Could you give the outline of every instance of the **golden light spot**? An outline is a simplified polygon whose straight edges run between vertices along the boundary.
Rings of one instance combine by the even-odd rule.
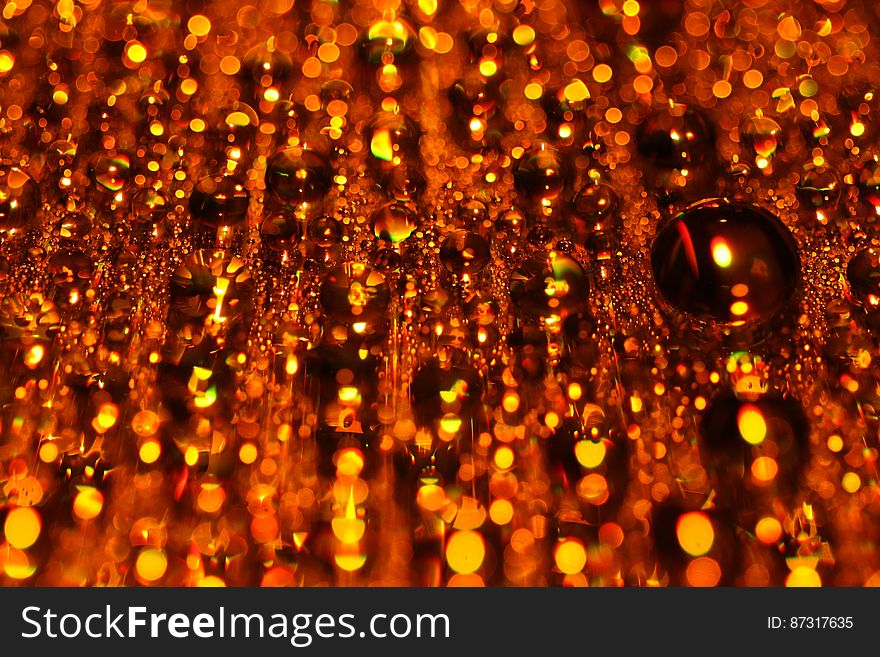
[[[760,410],[752,404],[745,404],[739,411],[737,418],[738,427],[740,434],[745,441],[752,445],[759,445],[765,440],[767,433],[767,427],[766,422]]]
[[[511,467],[514,461],[514,452],[510,447],[502,446],[497,449],[494,456],[495,465],[500,469],[505,470]]]
[[[117,406],[111,403],[100,405],[96,419],[97,428],[103,431],[107,431],[114,426],[119,416],[119,410]]]
[[[40,460],[45,463],[50,463],[56,460],[59,454],[58,447],[52,442],[47,441],[40,446],[39,455]]]
[[[180,88],[183,93],[187,95],[191,95],[195,94],[198,88],[198,82],[193,78],[187,78],[181,82]],[[196,121],[200,121],[204,123],[201,119],[193,119],[190,125],[191,129],[197,132],[201,132],[204,128],[203,126],[200,130],[196,130],[192,127],[192,123]]]
[[[530,25],[518,25],[513,32],[513,39],[516,44],[522,46],[526,46],[532,43],[536,37],[536,32]]]
[[[679,517],[676,527],[676,533],[679,543],[684,551],[695,557],[704,555],[710,551],[714,542],[715,535],[713,526],[707,515],[701,512],[688,512]]]
[[[13,56],[10,52],[6,50],[2,50],[0,53],[0,75],[9,72],[13,67],[15,63],[15,60]]]
[[[187,465],[191,467],[195,466],[198,462],[199,458],[199,450],[195,446],[191,445],[186,448],[184,455],[184,459]]]
[[[723,238],[717,237],[711,241],[710,248],[714,262],[721,268],[727,268],[733,263],[733,255],[727,242]]]
[[[756,525],[755,533],[758,539],[763,543],[767,545],[771,545],[777,543],[781,538],[783,529],[781,524],[777,519],[770,516],[765,516],[758,521]]]
[[[758,89],[763,83],[763,75],[760,71],[753,69],[746,71],[743,75],[743,82],[746,87],[750,89]]]
[[[843,448],[843,441],[841,436],[835,434],[829,437],[827,443],[828,449],[833,452],[840,452]]]
[[[4,533],[7,541],[12,547],[23,550],[32,546],[38,538],[41,530],[41,521],[39,513],[31,507],[17,507],[8,512],[4,525]]]
[[[583,545],[579,540],[569,538],[561,541],[557,544],[554,553],[554,558],[557,568],[562,572],[568,574],[573,574],[581,571],[586,564],[587,555]]]
[[[638,15],[640,10],[640,6],[637,0],[625,0],[622,7],[622,12],[625,16],[629,17],[633,17]]]
[[[247,442],[242,444],[239,450],[239,458],[241,462],[248,465],[254,463],[258,455],[257,447],[253,443]]]
[[[821,587],[821,579],[819,575],[813,568],[804,566],[797,567],[786,577],[785,587]]]
[[[485,554],[485,546],[481,535],[477,532],[468,530],[454,532],[447,542],[445,554],[447,563],[452,570],[462,574],[473,573],[479,569],[482,564]]]
[[[739,317],[746,315],[749,311],[749,307],[747,302],[743,301],[737,301],[732,303],[730,307],[730,311],[732,315]]]
[[[498,71],[498,67],[495,61],[490,59],[485,59],[480,62],[479,67],[480,74],[486,77],[491,77],[495,75]]]
[[[359,475],[363,468],[365,463],[363,454],[358,448],[348,448],[340,452],[336,462],[337,474],[343,476],[355,476]]]
[[[605,118],[608,122],[612,124],[616,124],[620,122],[623,118],[623,114],[620,108],[612,107],[607,110],[606,109]]]
[[[157,461],[161,454],[161,444],[158,440],[151,439],[144,441],[139,450],[139,457],[141,461],[147,464],[151,464]]]
[[[574,446],[575,455],[580,465],[586,468],[597,468],[603,461],[606,454],[606,448],[603,442],[595,442],[588,440],[580,440]]]
[[[137,41],[129,41],[126,45],[124,51],[129,60],[135,63],[141,63],[145,61],[147,56],[147,51],[144,45]]]
[[[566,86],[564,90],[564,95],[566,99],[572,102],[579,102],[590,98],[590,94],[588,89],[584,82],[579,79],[575,79]]]
[[[506,525],[512,520],[514,513],[514,507],[507,499],[495,499],[489,507],[489,515],[491,520],[498,525]]]
[[[543,94],[543,87],[538,82],[532,82],[527,84],[524,90],[525,97],[531,100],[536,100],[540,98]]]
[[[163,550],[151,548],[148,548],[141,551],[137,558],[135,566],[137,575],[143,580],[147,582],[154,582],[160,579],[166,572],[168,563],[167,558]]]
[[[845,490],[850,493],[855,493],[861,488],[861,480],[858,474],[854,472],[848,472],[843,476],[842,485]]]
[[[203,37],[208,35],[211,29],[211,23],[208,17],[199,14],[191,17],[187,23],[187,27],[190,33],[198,37]]]
[[[593,69],[592,74],[593,77],[596,82],[603,83],[607,82],[613,77],[613,70],[608,64],[599,64]]]
[[[732,86],[728,81],[724,80],[717,80],[712,87],[713,95],[718,98],[727,98],[731,94],[732,90]]]
[[[95,488],[90,487],[82,487],[74,500],[73,509],[76,516],[83,520],[89,520],[93,519],[99,515],[103,509],[104,499],[103,494]]]
[[[519,407],[519,397],[515,391],[507,391],[502,398],[502,408],[509,413],[514,413]]]
[[[317,52],[318,58],[323,62],[328,63],[332,63],[338,60],[340,55],[339,47],[334,43],[325,43],[320,45]]]
[[[429,16],[433,16],[437,12],[438,8],[438,0],[418,0],[418,5],[420,10],[424,13]]]
[[[443,488],[435,484],[428,484],[420,487],[417,496],[417,502],[419,506],[428,511],[437,511],[443,507],[446,503],[446,496]]]

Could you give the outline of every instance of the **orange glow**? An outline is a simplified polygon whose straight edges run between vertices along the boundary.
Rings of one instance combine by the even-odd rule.
[[[767,426],[761,411],[755,406],[751,404],[746,404],[739,410],[737,421],[740,434],[745,441],[752,445],[759,445],[765,440],[767,433]]]
[[[446,546],[446,557],[449,567],[461,574],[468,574],[476,572],[482,564],[485,554],[485,547],[482,537],[478,532],[468,530],[454,532],[449,539]]]
[[[586,564],[587,558],[586,552],[581,542],[575,539],[566,539],[558,543],[554,551],[554,558],[557,568],[562,572],[568,574],[573,574],[581,571]]]
[[[691,555],[696,557],[704,555],[710,551],[714,543],[715,533],[711,522],[706,514],[699,512],[689,512],[679,517],[676,528],[676,532],[679,543],[684,551]]]

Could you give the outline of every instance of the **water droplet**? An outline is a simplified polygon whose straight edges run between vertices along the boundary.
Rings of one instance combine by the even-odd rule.
[[[841,197],[841,192],[839,176],[833,169],[823,166],[817,166],[810,164],[805,167],[800,175],[796,191],[800,203],[809,208],[825,213],[829,213],[836,209]]]
[[[369,326],[383,319],[390,300],[390,290],[384,276],[367,265],[360,263],[347,263],[330,271],[326,276],[320,288],[320,301],[326,313],[338,322],[352,325],[363,324]]]
[[[501,239],[519,236],[525,228],[526,220],[522,212],[515,208],[510,208],[499,215],[494,225],[495,231],[499,238]]]
[[[458,218],[461,226],[465,228],[477,230],[489,224],[489,213],[486,204],[476,198],[472,198],[459,205],[458,212]]]
[[[498,104],[498,91],[496,86],[488,83],[485,77],[478,72],[472,70],[464,78],[457,81],[449,91],[450,100],[460,120],[468,128],[472,120],[476,119],[485,123],[495,115]]]
[[[89,235],[92,230],[92,223],[91,219],[88,215],[78,212],[74,212],[65,216],[58,225],[57,230],[58,236],[65,240],[80,241]]]
[[[218,321],[229,321],[241,318],[253,295],[253,280],[243,261],[229,251],[204,249],[190,254],[172,274],[170,289],[172,303],[168,321],[173,314],[182,318],[202,320],[211,315]]]
[[[440,260],[446,269],[458,275],[471,274],[477,273],[486,267],[490,260],[490,250],[488,242],[482,236],[466,231],[454,231],[445,238],[441,246],[439,256]]]
[[[660,169],[688,169],[714,158],[714,150],[715,136],[713,128],[702,113],[688,109],[683,104],[674,104],[669,107],[658,111],[649,116],[637,129],[636,140],[638,153],[650,164]]]
[[[344,80],[338,79],[332,79],[322,84],[320,91],[320,97],[323,107],[326,109],[330,102],[336,100],[347,101],[355,90],[351,84]]]
[[[554,232],[545,224],[542,223],[535,226],[528,231],[525,241],[532,247],[541,250],[549,244],[550,244],[555,237]]]
[[[40,202],[39,190],[35,181],[24,171],[16,167],[0,168],[0,231],[5,232],[23,229],[34,219],[39,208]]]
[[[139,191],[132,197],[132,214],[135,221],[146,223],[154,223],[166,217],[171,210],[172,206],[171,201],[164,192],[151,188],[147,188]]]
[[[204,226],[212,228],[237,225],[243,221],[248,211],[249,195],[242,180],[235,176],[227,176],[219,175],[204,178],[198,183],[191,193],[189,201],[189,209],[194,219]]]
[[[285,52],[276,48],[269,48],[268,44],[264,42],[250,49],[244,56],[242,69],[247,71],[254,82],[261,83],[267,75],[273,83],[282,82],[291,76],[293,65],[290,56]]]
[[[652,249],[652,264],[655,280],[664,299],[677,309],[697,318],[738,325],[755,320],[765,320],[777,314],[794,296],[800,277],[800,262],[795,241],[786,226],[776,217],[763,209],[746,204],[718,199],[710,199],[694,206],[677,215],[659,230]]]
[[[857,182],[860,193],[861,200],[869,206],[873,211],[874,216],[880,216],[880,161],[872,157],[860,165]]]
[[[292,147],[280,151],[268,159],[266,174],[266,186],[276,199],[283,203],[300,204],[316,204],[326,196],[333,183],[333,169],[323,156],[310,150]]]
[[[536,318],[564,317],[585,308],[588,302],[589,286],[587,275],[579,262],[570,256],[559,252],[552,251],[544,257],[535,257],[528,261],[510,276],[510,291],[511,299],[524,315]]]
[[[382,186],[391,197],[400,202],[407,203],[416,200],[423,192],[427,183],[424,173],[417,166],[408,166],[402,163],[398,166],[392,167],[384,177]]]
[[[583,146],[589,141],[591,136],[586,116],[587,96],[586,86],[579,81],[573,85],[566,86],[559,89],[554,93],[546,93],[542,99],[542,105],[547,117],[547,132],[548,138],[561,148],[567,148],[573,146]],[[570,99],[566,94],[566,90],[577,99]]]
[[[397,271],[401,266],[403,262],[401,255],[393,249],[389,248],[383,248],[377,250],[373,255],[372,261],[375,268],[386,273]]]
[[[616,219],[619,206],[619,199],[615,190],[609,183],[602,181],[589,182],[580,190],[572,201],[571,208],[574,222],[578,232],[588,234],[593,231],[608,231]]]
[[[397,166],[409,159],[417,160],[419,156],[419,147],[420,131],[417,125],[410,119],[403,115],[384,111],[376,114],[370,121],[366,127],[366,137],[369,143],[372,156],[384,167]]]
[[[779,148],[782,131],[781,127],[774,119],[764,116],[759,116],[746,119],[741,130],[741,137],[744,144],[754,152],[755,162],[759,169],[766,169]]]
[[[342,239],[343,231],[342,224],[334,218],[329,216],[322,216],[312,221],[308,227],[308,237],[311,242],[321,248],[330,248],[336,245]]]
[[[874,310],[880,307],[880,250],[870,247],[857,252],[850,260],[846,269],[846,276],[854,300],[863,307],[869,310]]]
[[[570,174],[567,162],[556,149],[543,145],[529,151],[518,161],[514,173],[514,179],[517,190],[524,199],[544,207],[550,207],[560,200],[564,192]]]
[[[269,216],[261,223],[260,234],[262,242],[272,251],[276,253],[292,253],[300,243],[301,235],[301,229],[299,221],[291,215],[283,213],[274,213]]]
[[[397,244],[407,239],[417,229],[417,222],[414,212],[407,207],[399,203],[391,203],[383,206],[372,215],[371,226],[374,234],[378,239]]]
[[[90,169],[90,174],[94,182],[103,189],[112,192],[119,192],[128,184],[131,174],[131,161],[128,155],[120,153],[115,155],[99,155],[93,159]]]

